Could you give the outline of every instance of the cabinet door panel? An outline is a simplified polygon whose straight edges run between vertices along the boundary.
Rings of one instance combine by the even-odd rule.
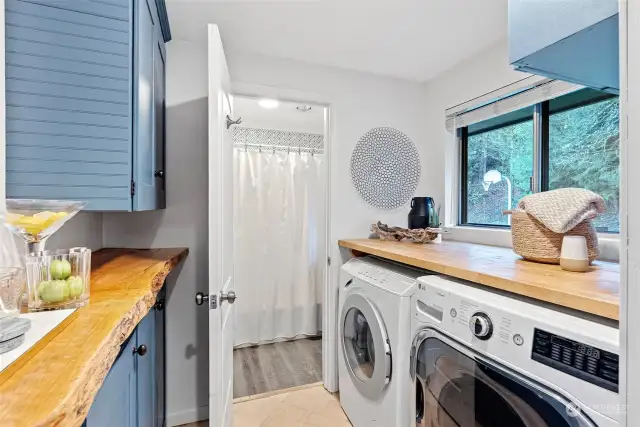
[[[137,360],[137,389],[138,411],[138,425],[152,427],[155,423],[156,403],[157,399],[156,384],[156,322],[155,311],[153,308],[143,319],[137,327],[137,347],[146,346],[146,354],[136,356]]]
[[[156,355],[156,367],[155,371],[156,379],[156,427],[164,427],[166,418],[166,369],[165,360],[166,356],[165,347],[165,321],[166,291],[164,286],[159,293],[157,299],[161,304],[161,308],[155,309],[156,329],[155,339],[156,345],[155,351]]]
[[[131,210],[132,151],[131,86],[131,35],[130,22],[113,19],[113,11],[129,20],[128,0],[45,0],[5,0],[6,84],[7,195],[11,197],[45,199],[79,199],[88,201],[87,210]]]
[[[135,360],[133,354],[133,349],[136,341],[135,330],[115,362],[97,394],[86,420],[86,427],[134,427],[138,425],[136,421],[136,377]]]
[[[155,51],[154,46],[155,29],[152,10],[149,2],[154,0],[139,0],[136,5],[137,16],[136,21],[138,23],[136,33],[137,39],[135,43],[135,63],[134,68],[135,72],[134,121],[134,178],[136,185],[136,190],[133,202],[134,210],[146,210],[155,209],[155,194],[154,159],[155,155],[153,138],[154,134],[153,98],[154,94],[154,72],[153,68]]]
[[[154,62],[154,118],[155,170],[162,171],[162,174],[156,174],[155,179],[156,194],[155,201],[155,209],[166,208],[166,182],[165,159],[165,139],[166,135],[165,122],[166,101],[165,90],[165,54],[163,50],[164,44],[162,40],[160,31],[156,31],[156,36]]]
[[[129,12],[127,4],[122,0],[117,0],[113,1],[109,0],[27,0],[32,3],[42,4],[48,7],[52,7],[67,10],[80,12],[88,14],[94,14],[98,16],[126,21],[129,17]]]

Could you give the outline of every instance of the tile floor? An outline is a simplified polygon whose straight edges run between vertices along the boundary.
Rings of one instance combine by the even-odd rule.
[[[352,427],[341,407],[338,397],[327,392],[321,384],[311,387],[305,388],[261,398],[251,398],[234,404],[234,427]],[[207,427],[209,422],[190,424],[182,427]]]

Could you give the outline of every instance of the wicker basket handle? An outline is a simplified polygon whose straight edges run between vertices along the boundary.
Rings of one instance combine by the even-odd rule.
[[[515,211],[513,210],[503,210],[502,213],[504,215],[510,215]]]

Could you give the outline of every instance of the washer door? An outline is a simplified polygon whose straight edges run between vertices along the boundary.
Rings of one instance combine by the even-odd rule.
[[[386,388],[391,379],[392,356],[387,333],[381,316],[373,304],[360,294],[352,294],[346,299],[341,316],[341,329],[343,352],[349,374],[353,382],[362,395],[372,400],[378,400]]]
[[[595,427],[594,423],[583,413],[578,405],[556,392],[548,389],[521,375],[486,358],[466,347],[433,330],[427,330],[419,333],[416,342],[414,367],[416,391],[416,427],[502,426],[507,427]]]

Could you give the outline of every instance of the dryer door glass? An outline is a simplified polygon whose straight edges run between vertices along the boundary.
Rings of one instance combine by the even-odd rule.
[[[459,346],[444,337],[431,336],[422,341],[417,350],[416,376],[417,402],[416,426],[443,427],[579,427],[594,427],[593,423],[570,401],[550,390],[545,390],[540,386],[481,357],[465,347]]]
[[[364,396],[374,400],[378,398],[390,381],[391,373],[391,351],[387,334],[382,318],[374,305],[367,299],[359,294],[352,294],[346,299],[343,309],[341,323],[342,327],[341,336],[343,353],[348,372],[354,384]]]
[[[361,382],[370,379],[373,375],[375,364],[375,346],[372,333],[371,328],[364,314],[358,308],[352,308],[347,311],[344,326],[344,336],[346,355],[350,366],[353,372]]]

